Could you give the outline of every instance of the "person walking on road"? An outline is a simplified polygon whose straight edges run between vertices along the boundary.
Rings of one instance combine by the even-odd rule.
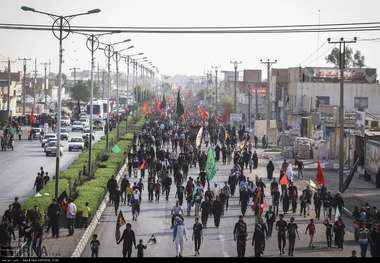
[[[201,244],[201,243],[203,239],[203,227],[201,223],[200,224],[199,219],[197,216],[195,219],[195,223],[193,226],[193,232],[192,239],[194,242],[195,252],[195,256],[200,254],[199,251]]]
[[[176,201],[176,205],[172,208],[171,213],[172,218],[171,219],[171,230],[174,226],[175,220],[177,217],[183,218],[184,213],[183,212],[182,208],[179,204],[179,201]]]
[[[247,208],[249,200],[249,192],[248,192],[246,187],[244,186],[240,192],[240,198],[239,198],[241,209],[242,214],[244,217],[247,209]]]
[[[77,206],[74,203],[70,197],[68,200],[68,202],[66,214],[67,221],[68,225],[68,229],[69,233],[68,235],[70,236],[74,234],[74,227],[77,210]]]
[[[330,248],[332,247],[332,233],[333,225],[328,221],[330,220],[326,219],[323,224],[324,224],[326,228],[325,233],[326,235],[327,247]]]
[[[305,232],[306,235],[308,231],[309,233],[309,239],[310,237],[309,246],[310,248],[314,248],[314,243],[313,243],[315,232],[316,234],[316,230],[315,226],[314,221],[313,219],[310,219],[310,223],[307,226]]]
[[[296,223],[294,223],[295,220],[293,216],[292,218],[291,216],[290,221],[287,226],[287,234],[289,243],[289,247],[288,256],[293,256],[294,250],[295,245],[296,235],[297,234],[299,241],[300,239],[298,231],[298,227]]]
[[[334,224],[334,229],[335,239],[338,249],[344,250],[343,249],[344,238],[345,230],[345,225],[343,222],[342,218],[339,216],[337,221]]]
[[[115,216],[117,216],[118,209],[120,204],[120,200],[122,200],[122,192],[120,191],[118,186],[117,185],[114,191],[113,197],[113,201],[115,210]]]
[[[265,241],[268,232],[266,227],[261,218],[262,217],[260,217],[255,224],[254,234],[253,235],[252,242],[252,246],[254,246],[255,252],[255,257],[261,257],[261,255],[263,255],[265,248]]]
[[[286,245],[286,240],[287,222],[283,219],[284,215],[280,213],[279,218],[279,219],[276,223],[276,229],[278,232],[278,247],[281,255],[285,254],[284,250]]]
[[[182,257],[183,253],[184,243],[184,239],[188,240],[187,235],[186,228],[184,224],[182,219],[179,217],[177,217],[176,220],[176,224],[173,230],[173,242],[175,242],[176,248],[176,257]]]
[[[98,256],[100,244],[100,242],[97,238],[97,234],[93,234],[93,238],[90,243],[91,253],[91,257],[93,258],[97,258]]]
[[[243,217],[241,214],[239,217],[239,221],[235,224],[233,235],[234,233],[234,241],[238,242],[237,243],[237,251],[238,257],[244,257],[245,255],[246,246],[247,234],[247,224],[244,222]]]
[[[117,242],[117,244],[120,244],[121,241],[123,241],[123,251],[122,249],[123,256],[125,259],[128,255],[128,258],[130,258],[132,253],[132,246],[136,247],[135,233],[134,232],[131,228],[131,224],[127,222],[126,227],[121,237]]]
[[[49,205],[47,214],[49,219],[49,228],[51,225],[52,231],[52,236],[56,238],[60,237],[59,236],[59,223],[60,207],[58,203],[55,198],[54,198],[51,204]],[[48,230],[45,231],[48,232]]]
[[[272,180],[273,176],[274,169],[275,169],[274,165],[272,161],[272,159],[270,159],[266,167],[267,171],[267,178],[270,180]]]
[[[358,241],[360,246],[361,252],[361,257],[366,257],[369,240],[369,231],[367,227],[362,223],[359,230],[359,237]]]
[[[266,221],[267,227],[267,238],[270,238],[272,234],[273,229],[273,225],[276,219],[276,214],[273,212],[272,207],[270,204],[269,209],[265,214]]]
[[[210,204],[209,200],[206,199],[202,202],[201,207],[201,221],[204,228],[207,228],[207,224],[210,208]]]
[[[223,204],[220,200],[219,196],[217,196],[215,201],[213,202],[212,207],[213,214],[214,218],[214,221],[215,227],[219,228],[220,220],[223,210]]]

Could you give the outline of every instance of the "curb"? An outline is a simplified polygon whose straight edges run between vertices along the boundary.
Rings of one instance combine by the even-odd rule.
[[[85,248],[87,244],[95,230],[104,211],[107,206],[107,202],[109,201],[109,193],[107,192],[104,199],[100,205],[93,218],[90,224],[85,231],[82,237],[78,243],[75,250],[74,251],[71,256],[72,257],[80,257],[84,251]],[[116,179],[118,183],[126,169],[127,165],[125,164],[124,164],[118,173]]]

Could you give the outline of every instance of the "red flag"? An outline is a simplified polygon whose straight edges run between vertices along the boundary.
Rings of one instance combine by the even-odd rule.
[[[319,159],[317,162],[317,170],[316,181],[321,185],[325,185],[325,181],[322,167],[321,166]]]
[[[145,168],[146,160],[143,160],[143,161],[139,167],[137,168],[140,170],[146,169]]]
[[[288,185],[288,180],[287,175],[285,175],[281,178],[280,183],[280,185]]]
[[[207,119],[209,115],[207,111],[205,111],[203,107],[199,106],[198,105],[197,111],[202,120],[206,120]]]
[[[33,126],[34,123],[36,119],[36,116],[34,112],[32,111],[29,118],[30,125]]]
[[[143,111],[146,115],[149,111],[149,106],[147,101],[144,101],[143,107]]]
[[[160,112],[161,108],[160,110],[160,101],[156,98],[155,97],[154,104],[154,108],[155,112]]]

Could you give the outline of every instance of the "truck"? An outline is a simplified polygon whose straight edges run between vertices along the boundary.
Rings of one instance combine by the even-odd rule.
[[[366,140],[365,145],[365,159],[364,163],[365,175],[366,178],[370,178],[371,181],[375,181],[377,188],[380,188],[380,141],[370,140]]]

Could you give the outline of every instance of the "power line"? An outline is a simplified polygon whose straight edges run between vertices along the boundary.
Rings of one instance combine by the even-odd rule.
[[[321,28],[323,27],[313,28],[313,27],[281,29],[282,28],[274,29],[230,29],[221,27],[218,29],[211,29],[203,28],[202,30],[194,28],[184,29],[174,29],[170,30],[159,28],[150,28],[120,29],[120,27],[102,27],[80,26],[73,26],[69,29],[62,31],[81,32],[99,32],[122,33],[134,33],[157,34],[229,34],[233,33],[242,34],[248,34],[287,33],[301,33],[324,32],[350,32],[380,31],[380,25],[375,25],[373,26],[357,26],[335,27],[329,27]],[[45,25],[6,24],[0,24],[0,29],[29,30],[50,31],[52,27]]]
[[[301,65],[303,64],[307,61],[323,48],[327,43],[327,41],[326,41],[314,51],[307,57],[303,60],[301,60],[303,61],[297,64]]]

